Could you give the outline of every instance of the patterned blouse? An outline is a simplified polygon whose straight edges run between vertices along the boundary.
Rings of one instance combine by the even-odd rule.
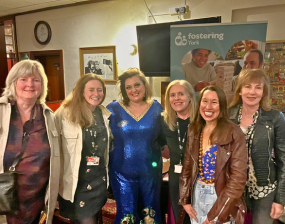
[[[214,178],[215,174],[216,161],[217,151],[217,144],[213,144],[207,151],[205,151],[202,157],[203,170],[204,176],[206,180],[210,180],[210,179]],[[202,181],[200,173],[198,173],[198,177],[200,181]]]
[[[255,174],[254,168],[251,156],[252,143],[254,134],[254,128],[256,124],[259,114],[257,110],[253,115],[253,123],[245,129],[241,128],[245,135],[246,139],[246,145],[248,149],[248,157],[249,159],[248,164],[248,179],[247,183],[249,194],[250,197],[256,199],[264,198],[265,197],[275,190],[277,185],[277,181],[276,180],[273,184],[269,184],[266,186],[258,186],[257,184],[257,180]],[[240,122],[242,118],[242,105],[239,110],[238,121],[239,126],[240,126]]]
[[[7,220],[9,224],[30,224],[36,219],[44,205],[45,194],[48,183],[50,170],[50,147],[48,139],[42,107],[38,104],[35,104],[35,112],[36,117],[31,121],[33,122],[28,121],[23,124],[22,120],[15,101],[11,101],[11,114],[8,139],[4,156],[4,169],[6,173],[17,156],[21,152],[23,135],[24,131],[29,132],[29,140],[21,160],[16,167],[16,171],[20,173],[17,177],[19,206],[19,214],[11,216],[7,215]]]

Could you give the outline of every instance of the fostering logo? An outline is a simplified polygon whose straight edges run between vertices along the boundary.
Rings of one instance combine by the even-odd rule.
[[[223,40],[224,38],[224,33],[213,33],[215,32],[204,34],[206,33],[195,34],[189,33],[188,36],[188,40],[187,40],[185,35],[182,35],[182,32],[178,32],[178,34],[175,39],[175,42],[176,46],[184,46],[188,44],[189,45],[199,45],[199,39],[214,39]]]

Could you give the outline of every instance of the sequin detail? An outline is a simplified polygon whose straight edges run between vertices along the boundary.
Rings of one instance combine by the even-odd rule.
[[[127,214],[127,215],[123,217],[125,218],[122,218],[120,223],[123,224],[134,224],[135,222],[135,218],[133,214]]]
[[[154,219],[154,218],[156,214],[155,210],[154,210],[149,206],[147,207],[146,208],[142,210],[142,213],[144,217],[144,220],[142,220],[141,219],[140,224],[157,224],[157,223]]]
[[[152,100],[151,99],[148,103],[148,107],[146,109],[141,115],[137,117],[133,115],[121,101],[118,102],[123,108],[131,117],[137,121],[141,120],[148,111],[149,109],[152,105],[154,101]]]

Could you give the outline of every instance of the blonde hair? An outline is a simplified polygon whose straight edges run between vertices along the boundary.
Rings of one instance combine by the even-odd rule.
[[[190,114],[190,120],[191,122],[194,118],[195,114],[196,100],[194,90],[192,86],[188,81],[184,80],[174,80],[168,85],[165,96],[165,108],[164,112],[162,112],[163,117],[164,115],[164,120],[167,125],[168,125],[169,129],[173,131],[176,127],[176,113],[172,107],[171,106],[169,100],[170,95],[170,91],[171,87],[175,85],[179,85],[183,86],[188,94],[189,94],[190,98],[191,99],[187,109],[189,110]]]
[[[268,111],[271,109],[271,105],[269,104],[270,90],[270,83],[269,78],[262,69],[242,69],[239,75],[238,76],[235,87],[234,92],[233,98],[229,106],[229,108],[233,107],[239,104],[242,104],[242,99],[240,95],[238,94],[240,93],[243,86],[252,82],[263,83],[263,96],[260,102],[260,105],[263,110]]]
[[[91,73],[87,73],[80,78],[75,85],[75,86],[72,91],[64,101],[63,100],[62,107],[67,110],[66,119],[70,122],[77,125],[77,124],[81,126],[82,127],[89,127],[94,123],[94,119],[91,108],[90,104],[86,101],[84,95],[85,84],[92,80],[98,80],[102,84],[104,96],[100,104],[103,102],[106,96],[106,87],[104,82],[102,78],[99,76],[95,74]]]
[[[6,96],[8,99],[12,100],[16,100],[16,89],[15,91],[17,81],[20,77],[24,77],[30,75],[39,75],[41,79],[41,92],[38,98],[37,99],[37,103],[44,103],[46,99],[47,93],[47,85],[48,81],[43,67],[41,63],[37,61],[33,60],[24,60],[15,64],[10,71],[6,79],[6,85],[3,92],[2,96]]]
[[[118,77],[117,85],[119,86],[121,99],[124,105],[128,106],[130,101],[130,100],[127,95],[125,87],[125,81],[129,78],[131,78],[137,75],[144,85],[145,89],[145,95],[143,98],[144,101],[148,102],[152,97],[152,92],[150,84],[147,81],[142,71],[137,68],[130,68],[127,70],[122,74]]]

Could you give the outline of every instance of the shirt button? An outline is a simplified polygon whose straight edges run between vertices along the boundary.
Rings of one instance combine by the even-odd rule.
[[[90,171],[90,169],[87,169],[86,173],[89,173]]]
[[[87,187],[88,190],[91,190],[92,188],[89,184]]]
[[[84,207],[85,203],[84,201],[80,201],[79,205],[80,207]]]

